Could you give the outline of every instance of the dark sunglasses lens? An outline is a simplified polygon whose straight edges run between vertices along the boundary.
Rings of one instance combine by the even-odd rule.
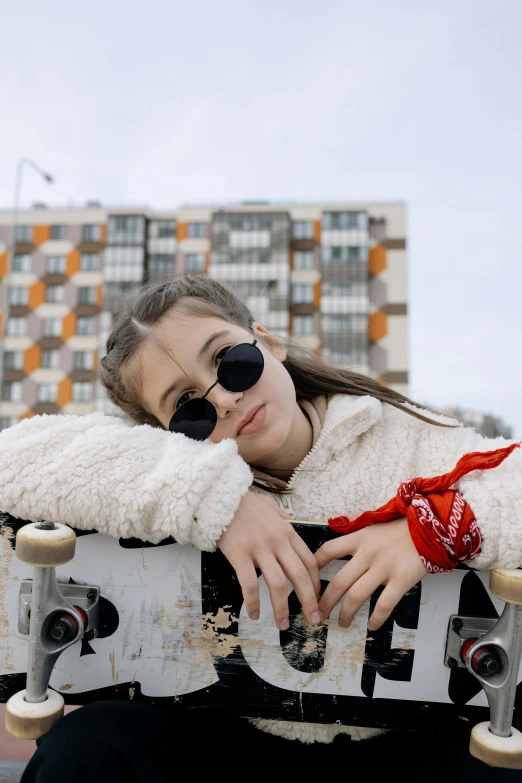
[[[229,392],[239,392],[248,390],[258,382],[263,372],[264,366],[264,359],[262,353],[256,346],[248,344],[241,344],[231,349],[222,360],[219,366],[217,375],[220,385]]]
[[[200,441],[204,441],[211,435],[215,428],[217,421],[217,415],[216,410],[212,404],[207,400],[202,398],[195,398],[183,404],[174,414],[169,423],[169,431],[183,434],[192,439]]]

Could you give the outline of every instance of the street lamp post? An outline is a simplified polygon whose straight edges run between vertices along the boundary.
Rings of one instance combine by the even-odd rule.
[[[12,261],[14,255],[16,244],[16,229],[18,221],[18,217],[23,170],[25,165],[29,165],[46,181],[51,185],[55,179],[52,176],[41,168],[30,158],[24,157],[18,160],[16,171],[13,203],[12,226],[12,232],[9,245],[5,275],[3,280],[1,302],[0,306],[2,316],[0,334],[0,401],[3,397],[4,359],[4,341],[7,334],[7,325],[9,305],[9,283]]]

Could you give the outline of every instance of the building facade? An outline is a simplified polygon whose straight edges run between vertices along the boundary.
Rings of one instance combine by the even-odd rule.
[[[406,215],[404,204],[272,204],[264,202],[222,206],[197,206],[162,212],[141,208],[108,209],[92,203],[81,209],[50,210],[41,205],[18,214],[13,238],[13,215],[0,210],[0,282],[5,285],[9,250],[8,311],[0,314],[5,321],[3,367],[0,406],[0,427],[9,426],[22,418],[40,413],[88,413],[101,405],[95,376],[112,320],[142,283],[162,281],[187,271],[200,271],[230,286],[246,302],[257,320],[273,332],[312,351],[334,363],[374,377],[406,394],[408,390]]]

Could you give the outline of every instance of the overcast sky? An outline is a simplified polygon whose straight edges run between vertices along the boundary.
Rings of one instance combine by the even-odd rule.
[[[24,181],[23,201],[46,200],[50,205],[79,204],[94,198],[110,205],[136,204],[171,208],[183,203],[227,202],[255,198],[282,200],[406,200],[409,210],[410,328],[411,397],[435,405],[458,404],[498,414],[522,437],[522,237],[521,214],[522,166],[522,0],[257,0],[178,2],[103,0],[86,3],[5,1],[1,5],[2,61],[0,76],[3,97],[0,130],[0,207],[11,206],[16,158],[27,154],[56,176],[56,184],[49,188],[28,170]]]

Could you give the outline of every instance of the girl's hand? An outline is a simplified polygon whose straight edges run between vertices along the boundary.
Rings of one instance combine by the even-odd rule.
[[[326,542],[315,554],[320,569],[333,560],[352,554],[352,559],[335,575],[325,591],[318,608],[326,619],[342,597],[346,595],[339,616],[339,625],[344,628],[349,627],[355,615],[367,599],[382,585],[387,585],[378,600],[368,624],[368,630],[377,630],[389,616],[404,594],[416,584],[428,573],[410,537],[407,521],[405,517],[385,523],[376,523],[359,531]]]
[[[287,577],[292,583],[308,622],[314,625],[322,621],[318,609],[318,598],[320,591],[319,569],[315,557],[288,521],[288,515],[280,509],[273,500],[249,491],[242,499],[237,511],[228,527],[219,540],[218,546],[235,570],[242,589],[243,596],[248,614],[251,619],[259,619],[259,588],[256,567],[261,570],[269,589],[276,625],[281,630],[286,630],[289,626],[288,592]]]

